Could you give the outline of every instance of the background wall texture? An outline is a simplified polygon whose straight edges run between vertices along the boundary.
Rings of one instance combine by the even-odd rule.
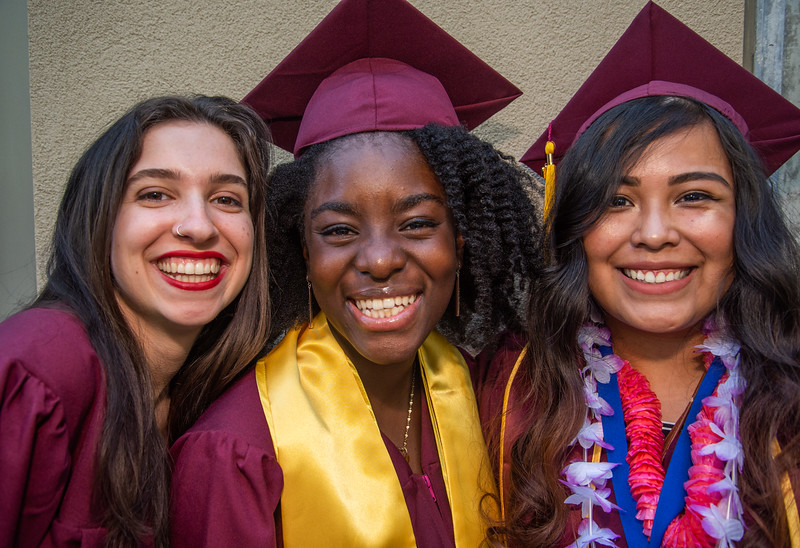
[[[27,0],[30,83],[30,115],[37,277],[41,281],[56,211],[69,171],[85,147],[111,122],[135,102],[153,95],[173,93],[223,94],[240,100],[336,5],[336,0],[290,2],[271,0],[220,1],[76,0],[69,1]],[[644,0],[565,0],[555,3],[532,0],[412,0],[410,2],[518,86],[525,94],[476,130],[478,135],[495,143],[503,151],[519,158],[604,56],[644,4]],[[732,58],[742,62],[745,8],[743,0],[660,0],[660,4]],[[278,160],[287,160],[289,155],[278,154]]]

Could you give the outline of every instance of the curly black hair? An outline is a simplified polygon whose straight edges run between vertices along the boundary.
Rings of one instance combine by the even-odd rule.
[[[527,285],[541,271],[542,259],[538,242],[541,236],[541,185],[526,168],[461,127],[451,127],[429,124],[423,128],[398,132],[416,144],[444,188],[457,232],[463,237],[464,245],[460,281],[460,316],[456,318],[454,300],[437,326],[452,342],[479,349],[496,333],[505,328],[519,330],[524,327]],[[267,201],[275,224],[268,228],[267,250],[272,270],[271,286],[273,341],[286,330],[308,318],[308,295],[305,260],[303,256],[304,206],[313,184],[317,169],[349,135],[309,147],[298,160],[277,166],[271,177]]]

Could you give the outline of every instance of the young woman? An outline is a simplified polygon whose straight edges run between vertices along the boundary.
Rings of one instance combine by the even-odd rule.
[[[210,407],[208,411],[173,447],[173,545],[214,545],[221,537],[244,545],[477,546],[485,536],[481,504],[484,493],[494,491],[467,366],[460,352],[436,330],[437,324],[452,340],[479,347],[496,327],[520,325],[519,283],[533,275],[539,261],[534,242],[536,215],[527,193],[533,188],[527,174],[514,163],[458,125],[461,121],[439,79],[384,51],[383,58],[355,58],[319,83],[296,134],[282,146],[302,153],[294,163],[278,166],[270,181],[269,206],[278,214],[268,247],[274,274],[274,333],[286,333],[269,355]],[[389,37],[429,26],[430,22],[405,2],[344,2],[299,47],[307,46],[321,30],[353,29],[337,18],[344,11],[368,4],[369,35]],[[452,39],[439,31],[409,40],[427,43],[426,54],[455,49]],[[286,96],[269,75],[259,88],[269,98]]]
[[[269,134],[261,119],[248,108],[221,97],[160,97],[135,105],[88,148],[72,172],[59,210],[45,287],[33,305],[0,324],[0,463],[3,475],[0,497],[0,544],[10,546],[114,546],[167,545],[169,466],[167,451],[169,438],[191,424],[220,389],[255,357],[265,341],[268,328],[264,194],[269,155]]]
[[[532,291],[526,350],[521,339],[511,336],[489,366],[482,362],[482,413],[502,419],[488,429],[499,454],[505,522],[492,535],[509,546],[788,546],[797,539],[797,510],[792,490],[800,462],[800,261],[795,241],[784,222],[761,165],[774,169],[800,147],[800,112],[655,5],[649,4],[567,108],[552,124],[552,133],[567,141],[579,135],[558,166],[555,202],[548,224],[550,265]],[[620,73],[618,61],[627,63],[632,73],[653,75],[662,81],[627,82],[609,95],[596,97],[600,80]],[[641,60],[647,71],[620,52],[649,51],[660,58]],[[597,115],[575,116],[579,104]],[[684,53],[695,65],[687,68],[678,61]],[[716,69],[728,76],[723,82],[713,78]],[[745,136],[762,152],[759,159]]]

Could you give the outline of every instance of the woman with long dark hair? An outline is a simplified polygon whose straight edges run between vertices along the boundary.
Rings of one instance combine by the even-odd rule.
[[[650,2],[550,128],[556,150],[567,151],[557,166],[554,207],[548,218],[548,269],[532,286],[527,340],[509,335],[502,350],[481,363],[481,411],[497,457],[504,517],[491,536],[510,546],[788,546],[799,540],[794,490],[800,458],[800,257],[766,177],[800,148],[800,111],[716,50],[659,7]],[[522,159],[534,165],[544,152],[546,136]]]
[[[478,347],[500,326],[521,327],[520,283],[533,276],[540,260],[534,243],[537,218],[528,194],[534,187],[525,170],[468,131],[509,100],[497,92],[514,88],[405,1],[344,0],[245,100],[273,123],[277,143],[300,156],[294,162],[277,167],[271,178],[268,202],[277,217],[267,242],[274,278],[272,290],[276,347],[218,400],[173,447],[173,544],[210,547],[225,537],[241,545],[296,546],[476,546],[486,537],[481,505],[484,491],[494,492],[467,364],[453,342]],[[294,113],[285,104],[304,96],[299,127],[286,131]],[[485,90],[461,90],[462,75],[470,74]],[[470,95],[475,104],[463,105],[458,100]]]
[[[106,130],[83,154],[70,176],[58,213],[45,287],[31,306],[0,324],[0,467],[3,477],[0,492],[0,544],[7,546],[71,545],[94,546],[168,545],[169,470],[167,444],[190,424],[219,392],[258,354],[267,337],[269,317],[264,204],[270,142],[267,127],[253,111],[224,97],[158,97],[139,103]]]

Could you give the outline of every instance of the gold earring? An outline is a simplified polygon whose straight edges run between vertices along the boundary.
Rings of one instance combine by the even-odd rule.
[[[456,282],[455,291],[456,299],[455,316],[458,317],[460,316],[460,263],[456,273]]]
[[[307,276],[308,296],[308,308],[309,326],[313,322],[313,318],[312,295],[312,285],[309,278]]]

